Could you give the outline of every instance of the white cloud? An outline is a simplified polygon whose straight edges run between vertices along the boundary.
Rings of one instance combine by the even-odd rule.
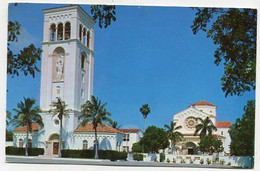
[[[21,27],[20,30],[20,35],[18,36],[18,40],[16,43],[15,41],[10,43],[10,47],[13,52],[16,53],[17,53],[25,47],[29,46],[31,44],[35,44],[36,48],[39,43],[40,43],[40,39],[37,37],[36,37],[29,33],[27,29],[23,27]]]

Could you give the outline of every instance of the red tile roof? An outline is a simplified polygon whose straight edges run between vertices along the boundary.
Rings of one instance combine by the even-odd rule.
[[[118,133],[123,134],[123,132],[121,132],[121,131],[110,126],[106,125],[101,126],[99,123],[97,127],[97,132],[103,132],[114,133]],[[93,129],[93,125],[94,124],[91,123],[87,124],[83,127],[84,126],[80,125],[76,128],[74,132],[95,132],[94,127]]]
[[[134,132],[135,133],[141,130],[142,129],[119,129],[120,131],[125,132]]]
[[[200,101],[195,103],[189,106],[203,105],[212,106],[217,106],[213,104],[205,101],[206,100],[202,100]]]
[[[27,128],[27,126],[22,126],[24,127],[17,128],[12,132],[26,132]],[[37,123],[32,123],[32,131],[38,131],[39,124]]]
[[[231,121],[223,121],[221,122],[216,122],[216,127],[219,128],[230,128],[232,124]]]

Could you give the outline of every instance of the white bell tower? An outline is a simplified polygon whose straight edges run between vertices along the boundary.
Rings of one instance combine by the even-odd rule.
[[[57,118],[49,116],[51,115],[46,112],[50,110],[52,101],[56,100],[56,97],[60,97],[68,105],[67,108],[71,110],[69,117],[64,119],[64,134],[63,139],[66,143],[64,145],[70,147],[70,142],[74,140],[67,135],[73,134],[73,132],[78,125],[78,117],[80,113],[81,105],[86,101],[90,99],[93,91],[94,43],[94,32],[93,28],[95,23],[89,15],[78,5],[73,5],[71,6],[47,9],[43,10],[44,16],[44,23],[42,49],[41,83],[40,102],[40,107],[43,111],[41,115],[45,124],[44,131],[40,137],[41,141],[47,143],[50,139],[51,134],[59,134],[59,128]]]

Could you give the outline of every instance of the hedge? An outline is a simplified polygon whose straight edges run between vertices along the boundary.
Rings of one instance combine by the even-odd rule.
[[[62,150],[62,157],[69,158],[94,158],[95,152],[94,150],[80,150],[64,149],[66,150]],[[126,160],[127,156],[127,154],[126,152],[122,152],[110,150],[98,150],[98,153],[99,159],[110,159],[111,161],[122,160]]]
[[[143,154],[140,154],[136,153],[134,154],[133,155],[133,159],[137,161],[143,161]]]
[[[25,154],[25,148],[17,147],[8,146],[7,148],[6,146],[6,155],[15,155],[24,156]],[[28,155],[30,156],[34,156],[43,155],[44,153],[44,149],[42,148],[28,148]]]

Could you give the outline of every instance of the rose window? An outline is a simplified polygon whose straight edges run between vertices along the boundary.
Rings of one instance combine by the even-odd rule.
[[[194,130],[196,126],[197,122],[195,118],[193,117],[188,117],[185,121],[185,125],[187,129],[192,130]]]

